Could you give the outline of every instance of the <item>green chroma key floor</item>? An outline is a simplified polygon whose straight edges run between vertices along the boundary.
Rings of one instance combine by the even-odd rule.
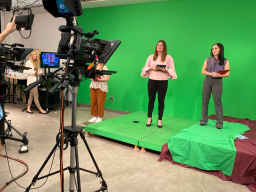
[[[157,121],[156,114],[153,114],[153,121],[151,126],[149,127],[146,126],[147,116],[147,112],[140,111],[106,120],[101,122],[87,125],[83,128],[87,132],[96,134],[101,136],[106,137],[120,141],[135,145],[160,152],[163,144],[167,143],[169,138],[173,136],[178,133],[178,132],[195,124],[198,121],[180,118],[164,115],[163,118],[163,128],[157,128]],[[135,123],[132,121],[139,121],[139,123]]]

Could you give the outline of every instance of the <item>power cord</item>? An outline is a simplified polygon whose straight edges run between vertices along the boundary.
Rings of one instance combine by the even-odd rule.
[[[30,33],[28,37],[24,37],[21,33],[20,29],[19,32],[22,37],[22,38],[26,39],[30,38],[30,37],[32,33],[32,29],[31,27]]]
[[[6,143],[5,144],[5,148],[6,154],[5,156],[0,154],[2,156],[7,158],[8,166],[10,174],[11,174],[12,180],[6,183],[2,188],[0,192],[2,192],[5,187],[14,181],[18,186],[24,189],[28,189],[20,185],[16,182],[17,179],[25,175],[28,171],[28,167],[26,163],[20,160],[18,161],[20,162],[25,165],[26,165],[26,169],[27,168],[25,172],[17,177],[15,178],[13,177],[10,166],[9,162],[9,158],[16,161],[15,159],[8,156],[7,154]],[[49,175],[50,174],[52,167],[56,151],[57,150],[55,150],[52,161],[51,166],[49,171]],[[47,181],[49,176],[48,175],[44,183],[40,186],[35,188],[30,188],[33,189],[37,189],[42,187]]]
[[[11,180],[9,182],[5,183],[3,187],[1,188],[0,192],[2,192],[6,186],[7,186],[13,182],[14,181],[20,178],[25,175],[28,171],[28,166],[24,161],[10,157],[9,156],[0,154],[1,157],[4,157],[8,159],[8,158],[18,162],[24,165],[25,165],[26,168],[24,172]]]
[[[35,2],[28,5],[27,6],[33,5],[34,4],[38,1],[40,0],[36,0]]]
[[[106,104],[105,105],[104,110],[108,104],[110,100],[111,99],[108,99]]]
[[[130,111],[136,104],[135,102],[132,106],[127,112],[131,112]]]

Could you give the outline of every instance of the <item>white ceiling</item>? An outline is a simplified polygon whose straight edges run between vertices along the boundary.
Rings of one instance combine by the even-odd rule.
[[[103,7],[110,6],[120,5],[129,4],[144,3],[148,2],[163,1],[169,1],[167,0],[100,0],[98,1],[94,1],[82,2],[82,7],[83,9],[86,8]]]
[[[130,4],[144,3],[148,2],[165,1],[169,1],[167,0],[96,0],[98,1],[94,1],[82,2],[82,7],[83,9],[87,8],[102,7],[119,5]],[[25,5],[34,3],[37,0],[12,0],[12,6],[18,5],[17,4],[18,1],[19,3],[19,5]],[[41,7],[34,7],[33,10],[34,14],[35,13],[43,12],[45,10]],[[34,5],[38,6],[42,5],[42,0],[40,0]],[[51,0],[53,1],[55,0]]]

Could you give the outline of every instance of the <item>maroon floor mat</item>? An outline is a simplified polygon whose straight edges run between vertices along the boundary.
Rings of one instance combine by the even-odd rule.
[[[241,119],[225,116],[224,117],[224,121],[232,122],[236,122],[247,125],[251,129],[244,134],[249,139],[241,140],[237,139],[234,141],[237,152],[234,165],[233,170],[231,177],[225,175],[220,171],[205,171],[195,168],[189,166],[184,164],[173,161],[173,160],[169,151],[167,143],[163,145],[159,161],[166,159],[174,164],[177,164],[184,167],[189,168],[202,172],[216,176],[226,181],[232,181],[236,183],[246,185],[251,192],[256,192],[256,121],[245,119]],[[211,115],[208,119],[216,120],[216,115]]]

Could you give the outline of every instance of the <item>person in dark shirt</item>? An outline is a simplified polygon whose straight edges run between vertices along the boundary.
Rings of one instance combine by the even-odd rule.
[[[200,122],[200,125],[206,125],[208,121],[208,107],[209,101],[211,94],[212,93],[214,101],[217,119],[216,128],[221,129],[223,126],[223,110],[221,98],[223,89],[222,86],[222,78],[224,77],[228,77],[230,73],[229,72],[229,71],[226,73],[221,75],[219,71],[222,70],[229,70],[229,62],[228,59],[224,58],[224,47],[221,43],[217,43],[212,46],[211,55],[213,57],[208,57],[205,61],[202,70],[202,74],[206,76],[203,83],[202,104],[202,118]]]

